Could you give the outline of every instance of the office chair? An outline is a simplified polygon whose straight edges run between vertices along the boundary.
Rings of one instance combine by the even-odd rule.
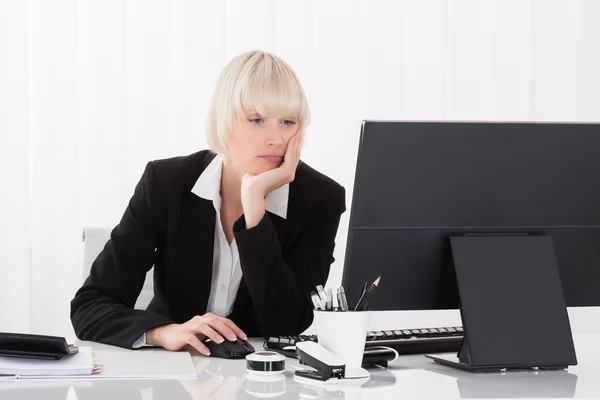
[[[111,229],[96,227],[84,227],[82,237],[83,246],[82,255],[82,283],[86,280],[90,273],[91,267],[93,263],[106,244],[110,237]],[[153,267],[147,273],[143,287],[137,300],[135,305],[135,309],[146,309],[154,295],[153,288]]]

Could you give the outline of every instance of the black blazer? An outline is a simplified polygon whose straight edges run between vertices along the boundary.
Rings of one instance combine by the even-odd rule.
[[[191,192],[196,181],[215,156],[212,152],[203,151],[187,156],[149,162],[120,222],[111,233],[111,237],[93,264],[90,275],[71,301],[71,320],[78,338],[129,348],[145,332],[154,327],[171,323],[183,323],[206,312],[211,283],[216,212],[211,201],[200,198]],[[345,210],[345,190],[339,184],[301,162],[290,186],[287,219],[267,212],[257,226],[246,230],[244,215],[234,223],[233,230],[238,249],[243,276],[231,314],[227,316],[249,336],[297,335],[309,327],[313,319],[311,292],[317,285],[326,283],[333,257],[334,243],[341,215]],[[154,297],[145,311],[133,309],[148,270],[154,265]]]

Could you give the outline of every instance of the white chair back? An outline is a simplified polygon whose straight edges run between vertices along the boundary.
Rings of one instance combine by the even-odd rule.
[[[90,273],[92,264],[103,249],[110,237],[111,229],[96,227],[85,227],[83,231],[82,239],[83,243],[82,260],[82,283],[86,280]],[[154,295],[153,290],[153,268],[147,273],[142,290],[136,302],[135,307],[137,309],[146,309]]]

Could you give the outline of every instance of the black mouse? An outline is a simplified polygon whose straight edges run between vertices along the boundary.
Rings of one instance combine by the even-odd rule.
[[[249,354],[255,352],[254,348],[248,341],[237,339],[234,341],[225,340],[222,344],[215,343],[212,339],[208,338],[202,342],[207,346],[211,353],[211,356],[229,359],[240,359],[244,358]]]

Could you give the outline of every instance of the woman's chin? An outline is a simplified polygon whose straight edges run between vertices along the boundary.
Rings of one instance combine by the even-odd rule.
[[[248,171],[249,172],[255,175],[258,175],[265,172],[275,169],[279,166],[275,165],[262,165],[260,166],[255,166]]]

